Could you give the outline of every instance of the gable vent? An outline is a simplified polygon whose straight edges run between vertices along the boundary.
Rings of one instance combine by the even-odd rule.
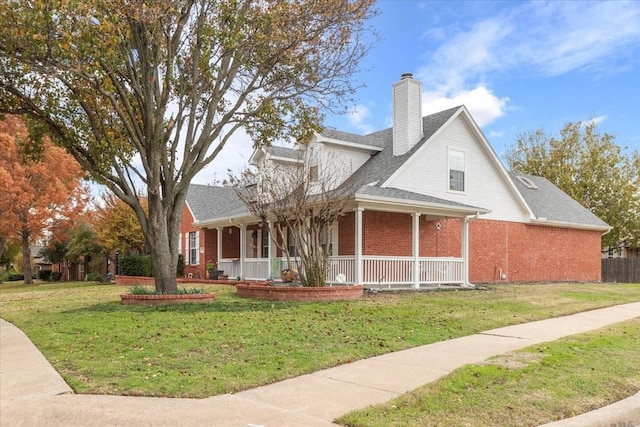
[[[524,176],[519,175],[518,174],[517,179],[528,188],[531,189],[538,189],[538,188],[529,178]]]

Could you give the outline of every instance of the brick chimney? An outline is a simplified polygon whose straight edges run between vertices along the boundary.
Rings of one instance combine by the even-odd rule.
[[[393,84],[393,155],[396,156],[402,155],[409,151],[423,136],[422,116],[421,105],[421,83],[413,79],[412,73],[405,73],[401,75],[401,80]]]

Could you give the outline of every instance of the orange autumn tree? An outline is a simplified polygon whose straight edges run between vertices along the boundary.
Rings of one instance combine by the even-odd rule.
[[[50,231],[68,227],[76,216],[84,210],[88,200],[88,188],[81,183],[86,174],[77,162],[61,148],[54,146],[47,138],[43,138],[42,150],[37,153],[26,152],[24,148],[31,138],[23,121],[15,116],[6,116],[0,123],[0,167],[0,233],[2,249],[9,238],[17,238],[21,242],[23,258],[23,269],[25,284],[33,283],[30,245]]]
[[[276,140],[307,141],[320,129],[325,114],[342,113],[351,102],[358,84],[352,78],[375,39],[375,30],[366,22],[375,15],[374,0],[153,0],[118,1],[114,0],[33,0],[0,2],[0,113],[23,113],[34,119],[97,180],[133,209],[144,234],[146,247],[152,259],[157,290],[168,294],[177,292],[176,268],[178,261],[180,224],[190,182],[203,169],[214,162],[221,151],[245,131],[257,148]],[[146,196],[147,212],[143,209],[141,195]]]
[[[107,193],[102,198],[102,206],[97,206],[92,223],[92,227],[96,236],[97,242],[108,256],[112,256],[117,251],[123,254],[142,254],[146,252],[144,235],[137,219],[135,213],[131,207],[111,193]],[[141,203],[145,211],[147,210],[146,203],[146,199],[142,199]]]

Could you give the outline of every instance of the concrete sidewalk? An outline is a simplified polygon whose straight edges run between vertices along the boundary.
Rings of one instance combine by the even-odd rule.
[[[367,359],[241,392],[203,399],[180,399],[90,395],[75,395],[68,386],[24,334],[12,324],[0,319],[0,426],[184,426],[241,426],[245,427],[272,426],[330,426],[335,418],[352,410],[384,402],[437,379],[466,364],[481,362],[489,357],[526,347],[530,345],[596,329],[640,316],[640,302],[497,329],[473,335]],[[631,426],[640,425],[640,392],[633,397],[601,410],[550,425],[555,427],[620,425]]]

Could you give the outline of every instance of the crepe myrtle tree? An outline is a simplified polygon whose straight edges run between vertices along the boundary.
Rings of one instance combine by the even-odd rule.
[[[366,22],[377,13],[372,6],[373,0],[172,0],[145,1],[141,0],[36,0],[0,2],[0,113],[28,114],[34,135],[45,133],[71,154],[99,182],[134,209],[153,261],[157,290],[166,293],[176,292],[179,226],[189,184],[197,173],[212,162],[237,131],[244,128],[257,148],[276,138],[303,140],[317,130],[325,114],[343,112],[343,106],[351,104],[356,85],[351,78],[377,36]],[[140,203],[146,196],[148,211]]]
[[[292,164],[278,164],[267,160],[257,167],[245,170],[237,176],[230,176],[229,182],[239,197],[269,232],[271,239],[284,255],[289,268],[296,268],[303,286],[325,286],[328,272],[331,252],[331,228],[337,226],[337,221],[343,214],[354,186],[348,181],[343,181],[351,173],[351,166],[330,153],[325,152],[319,147],[312,148],[304,146]]]

